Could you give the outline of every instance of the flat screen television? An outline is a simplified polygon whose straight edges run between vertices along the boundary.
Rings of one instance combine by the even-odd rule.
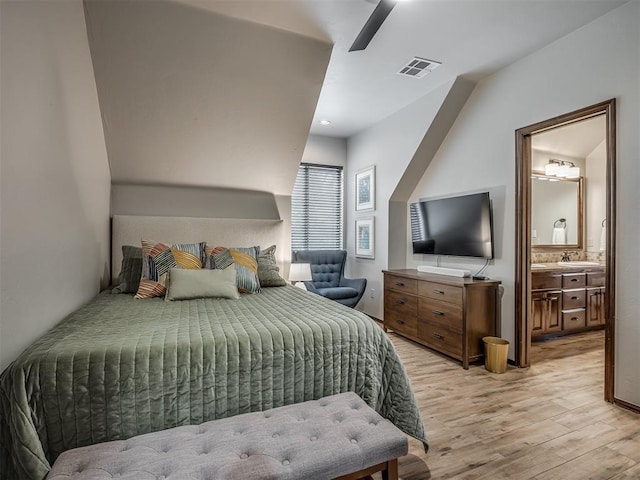
[[[493,242],[492,216],[489,192],[422,201],[410,204],[411,229],[414,254],[426,254],[476,257],[492,259],[494,254]]]

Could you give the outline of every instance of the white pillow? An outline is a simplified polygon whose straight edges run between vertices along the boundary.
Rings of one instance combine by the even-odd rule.
[[[170,269],[166,300],[181,300],[199,298],[221,298],[236,299],[240,298],[236,284],[236,270],[233,268],[222,270],[198,269],[190,270],[191,269],[172,268]]]

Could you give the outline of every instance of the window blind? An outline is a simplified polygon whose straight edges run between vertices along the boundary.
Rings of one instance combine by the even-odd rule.
[[[343,167],[305,164],[300,164],[292,196],[292,250],[304,250],[343,249]]]

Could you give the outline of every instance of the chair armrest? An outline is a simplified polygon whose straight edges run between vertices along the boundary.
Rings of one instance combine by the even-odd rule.
[[[313,283],[314,282],[306,281],[304,283],[307,289],[307,291],[317,294],[318,294],[318,292]]]
[[[367,283],[367,279],[363,278],[351,279],[343,277],[340,281],[339,287],[340,286],[353,288],[361,294],[364,292]]]

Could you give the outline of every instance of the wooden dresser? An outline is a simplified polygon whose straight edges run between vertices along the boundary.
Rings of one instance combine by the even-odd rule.
[[[479,280],[424,273],[411,269],[384,271],[384,327],[421,344],[462,362],[462,366],[467,369],[470,362],[481,360],[484,356],[483,336],[496,336],[499,331],[499,281],[489,280]]]

